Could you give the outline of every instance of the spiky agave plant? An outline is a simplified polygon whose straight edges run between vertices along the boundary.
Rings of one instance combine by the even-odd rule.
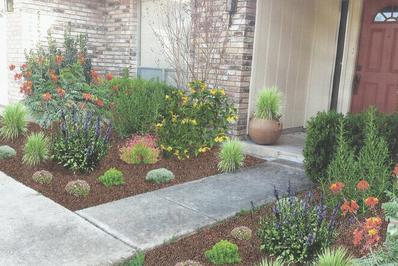
[[[26,109],[23,105],[19,103],[15,103],[6,107],[2,116],[1,123],[2,127],[0,129],[0,135],[3,139],[8,140],[12,140],[23,134],[27,131],[27,114]]]
[[[280,112],[282,99],[282,95],[278,88],[274,87],[270,87],[272,88],[267,88],[263,90],[260,92],[258,100],[257,100],[255,116],[260,119],[273,120],[279,120],[280,116]]]
[[[350,266],[354,265],[352,257],[347,253],[347,250],[341,247],[339,247],[335,249],[326,248],[322,254],[318,255],[318,259],[316,263],[313,265],[322,266]]]

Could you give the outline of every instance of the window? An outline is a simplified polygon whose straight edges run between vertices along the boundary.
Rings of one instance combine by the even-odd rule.
[[[379,23],[385,22],[390,23],[398,22],[398,6],[387,6],[377,13],[374,19],[374,22]]]

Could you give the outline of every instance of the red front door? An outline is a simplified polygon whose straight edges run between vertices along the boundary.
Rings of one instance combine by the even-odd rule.
[[[398,109],[398,0],[365,0],[361,35],[360,39],[358,59],[354,84],[351,108],[351,112],[360,112],[365,110],[370,106],[376,106],[379,111],[386,113],[392,113]]]

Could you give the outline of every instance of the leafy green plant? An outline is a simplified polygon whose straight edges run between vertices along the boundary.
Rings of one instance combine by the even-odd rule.
[[[45,170],[41,170],[36,172],[35,172],[32,177],[32,179],[36,182],[40,184],[49,184],[51,183],[53,179],[53,174],[52,176],[51,172]]]
[[[59,164],[73,171],[88,172],[93,171],[95,167],[98,163],[106,154],[110,145],[111,124],[107,126],[106,129],[103,129],[104,125],[99,117],[94,117],[92,113],[88,112],[85,114],[79,114],[76,109],[72,109],[71,113],[67,113],[62,112],[60,126],[53,139],[52,152],[52,159],[56,161]]]
[[[72,181],[68,182],[65,188],[66,192],[73,196],[78,197],[85,197],[89,195],[90,191],[90,186],[86,181],[82,180],[74,180],[76,181]]]
[[[205,256],[211,263],[216,265],[231,264],[240,263],[241,259],[239,254],[238,247],[237,245],[230,242],[226,240],[222,240],[217,243],[209,250],[205,251]]]
[[[275,120],[279,120],[281,115],[280,112],[282,99],[282,95],[278,88],[274,87],[270,88],[267,88],[261,91],[258,97],[256,107],[255,117],[260,118],[258,119]]]
[[[209,88],[202,80],[189,83],[190,94],[178,89],[171,90],[165,95],[166,103],[157,127],[160,147],[166,157],[174,156],[181,160],[192,156],[196,156],[209,150],[216,144],[222,142],[226,139],[226,135],[229,125],[237,121],[236,111],[223,89],[213,88]]]
[[[268,216],[261,219],[258,235],[261,241],[261,250],[271,256],[280,257],[284,262],[305,263],[310,262],[320,251],[329,246],[334,236],[334,231],[336,223],[336,216],[338,208],[335,208],[332,214],[328,215],[326,207],[322,201],[318,204],[311,193],[307,193],[303,200],[298,200],[291,192],[289,184],[288,198],[279,199],[279,192],[275,189],[275,195],[277,202],[273,208],[272,216]]]
[[[219,158],[220,160],[218,164],[218,169],[223,172],[231,172],[235,171],[241,167],[243,166],[244,162],[245,156],[243,153],[243,148],[241,142],[237,140],[228,140],[222,144],[221,149],[219,153]]]
[[[348,254],[346,249],[339,247],[335,249],[326,248],[319,256],[318,254],[317,262],[313,265],[320,266],[352,266],[353,264],[353,258]]]
[[[25,145],[23,149],[23,155],[22,160],[24,164],[31,166],[35,166],[39,164],[43,161],[47,159],[49,155],[48,142],[47,137],[46,139],[45,135],[41,132],[37,133],[32,133],[27,139]]]
[[[115,168],[111,168],[105,172],[102,176],[98,177],[99,181],[104,185],[107,187],[122,185],[125,183],[124,176],[123,178],[123,173],[119,170]]]
[[[133,256],[133,258],[125,265],[128,266],[144,266],[145,258],[145,253],[140,251]]]
[[[169,170],[165,168],[158,168],[160,169],[155,169],[148,172],[145,179],[150,182],[157,183],[157,184],[162,183],[166,183],[174,179],[175,177],[175,175]]]
[[[278,258],[274,260],[270,260],[265,258],[266,259],[264,259],[258,264],[256,265],[259,266],[283,266],[286,264],[279,258]],[[288,265],[287,263],[286,265]]]
[[[157,163],[160,151],[156,146],[156,141],[152,135],[147,135],[143,136],[134,136],[128,140],[126,145],[120,149],[120,159],[129,164],[138,164],[142,163],[147,164],[152,164]]]
[[[21,103],[17,103],[6,106],[2,115],[1,122],[0,135],[3,139],[8,140],[12,140],[16,138],[22,134],[26,133],[27,129],[27,113],[25,108]]]
[[[127,77],[115,78],[105,86],[108,86],[108,91],[112,91],[113,106],[110,112],[110,119],[113,121],[115,129],[120,136],[127,136],[133,134],[146,134],[155,132],[156,128],[155,126],[165,105],[165,93],[169,88],[166,84],[155,81],[149,81],[141,79],[133,79]]]

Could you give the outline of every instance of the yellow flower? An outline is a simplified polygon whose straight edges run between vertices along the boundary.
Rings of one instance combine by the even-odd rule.
[[[204,153],[210,150],[210,148],[208,147],[202,147],[197,150],[201,153]]]
[[[191,88],[191,93],[196,93],[196,90],[193,88]]]
[[[219,93],[224,96],[225,96],[225,90],[223,89],[219,89]]]
[[[157,126],[155,127],[159,128],[163,127],[163,124],[161,123],[159,123],[155,125]]]
[[[378,232],[376,229],[370,229],[368,232],[369,235],[372,236],[376,235]]]
[[[210,94],[214,96],[215,95],[216,95],[218,90],[213,88],[213,89],[210,90]]]
[[[197,121],[194,119],[193,119],[190,121],[192,125],[196,126],[197,125]]]
[[[220,143],[227,139],[227,137],[225,136],[217,136],[214,140],[215,142]]]
[[[179,156],[179,150],[176,150],[174,153],[174,155]]]
[[[177,122],[177,115],[173,114],[172,115],[172,122],[175,123]]]
[[[170,152],[174,149],[170,146],[168,146],[166,149],[166,151]]]
[[[165,97],[166,100],[170,99],[170,97],[171,96],[167,95]]]
[[[182,104],[185,105],[188,101],[188,97],[187,96],[183,96],[182,99]]]
[[[231,123],[232,123],[236,122],[237,118],[237,116],[228,116],[227,119],[228,122]]]

